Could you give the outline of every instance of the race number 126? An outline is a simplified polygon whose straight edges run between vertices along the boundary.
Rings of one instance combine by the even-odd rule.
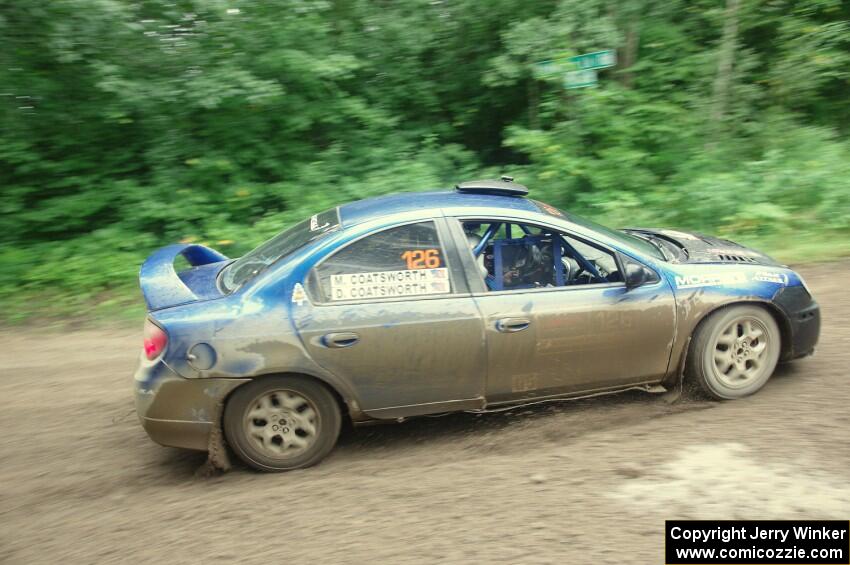
[[[423,250],[408,250],[401,254],[401,258],[406,261],[406,265],[409,270],[432,268],[437,268],[441,266],[441,261],[438,249],[427,249]]]

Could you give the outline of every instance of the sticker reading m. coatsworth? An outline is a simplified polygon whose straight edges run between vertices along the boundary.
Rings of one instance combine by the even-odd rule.
[[[430,269],[401,270],[364,273],[340,274],[331,276],[331,300],[344,300],[443,294],[451,291],[447,267]]]

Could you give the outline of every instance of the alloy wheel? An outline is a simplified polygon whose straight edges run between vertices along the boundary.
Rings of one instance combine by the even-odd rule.
[[[314,444],[317,438],[320,424],[318,411],[312,401],[299,393],[291,390],[275,390],[262,393],[250,404],[245,414],[244,428],[253,447],[268,457],[276,459],[295,457],[307,450]]]
[[[735,320],[727,325],[717,336],[714,346],[714,363],[717,378],[725,386],[732,388],[741,388],[762,377],[764,372],[770,368],[767,362],[767,352],[769,348],[769,332],[762,322],[755,318],[746,317]]]

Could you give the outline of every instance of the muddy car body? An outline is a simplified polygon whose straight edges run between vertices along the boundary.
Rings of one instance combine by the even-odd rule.
[[[481,411],[504,405],[631,389],[657,390],[677,382],[684,370],[716,398],[736,398],[762,387],[777,363],[812,353],[819,334],[819,310],[799,275],[760,253],[725,240],[672,230],[610,230],[523,196],[525,188],[505,179],[462,184],[454,191],[400,194],[350,203],[311,217],[236,261],[200,245],[172,245],[155,252],[142,267],[140,281],[148,307],[145,346],[135,378],[137,412],[149,436],[164,445],[207,451],[221,426],[232,449],[251,466],[267,470],[283,470],[315,463],[331,449],[343,418],[359,423],[455,411]],[[191,266],[178,272],[173,263],[182,255]]]

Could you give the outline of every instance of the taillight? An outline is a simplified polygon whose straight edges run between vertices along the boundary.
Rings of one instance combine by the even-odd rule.
[[[164,350],[168,341],[167,333],[149,319],[146,319],[144,329],[144,350],[146,357],[150,360],[156,359]]]

